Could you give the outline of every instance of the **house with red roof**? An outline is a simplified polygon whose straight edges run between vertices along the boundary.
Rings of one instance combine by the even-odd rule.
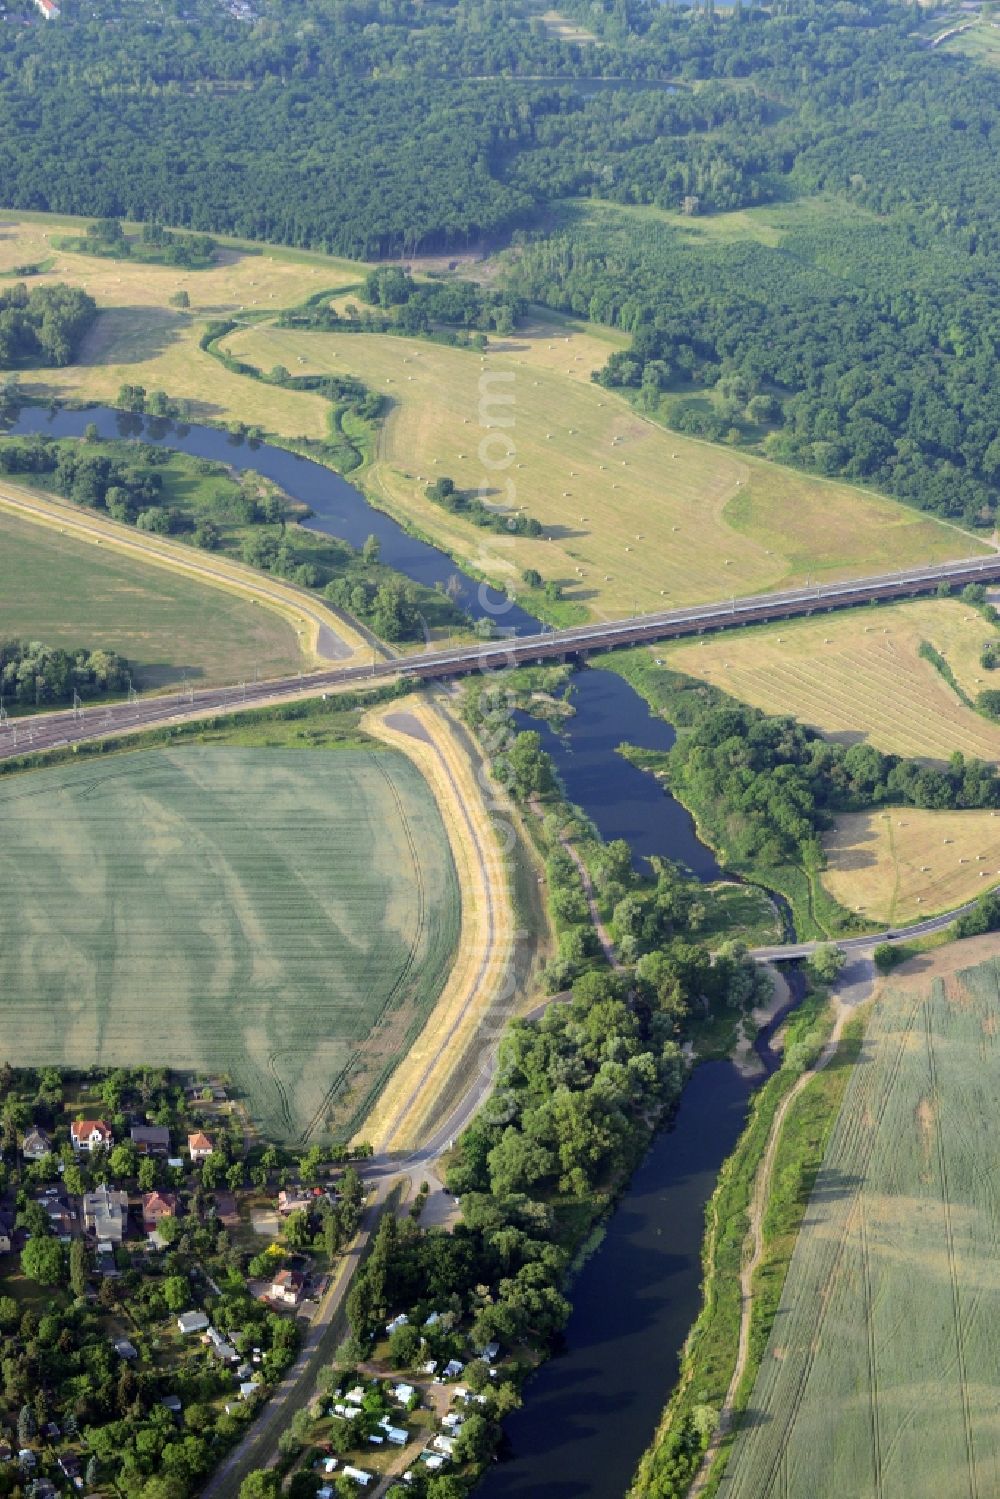
[[[155,1190],[143,1195],[143,1222],[145,1231],[149,1234],[156,1232],[162,1220],[176,1215],[177,1199],[173,1192]]]
[[[192,1162],[198,1162],[203,1160],[214,1153],[214,1144],[207,1135],[201,1131],[189,1134],[188,1139],[189,1154]]]
[[[104,1120],[77,1120],[72,1122],[70,1129],[72,1147],[76,1151],[91,1152],[98,1149],[110,1148],[114,1140],[112,1129]]]

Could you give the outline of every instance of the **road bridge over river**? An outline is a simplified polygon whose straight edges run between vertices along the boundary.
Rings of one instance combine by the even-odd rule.
[[[519,636],[465,644],[404,656],[379,659],[374,652],[371,664],[339,667],[284,678],[155,696],[102,706],[46,713],[17,721],[0,714],[0,759],[165,724],[175,720],[237,711],[244,707],[268,705],[328,690],[402,678],[423,681],[446,679],[549,660],[584,659],[589,655],[629,646],[694,636],[731,628],[918,596],[944,585],[951,587],[1000,581],[1000,552],[984,556],[782,592],[732,598],[718,602]]]

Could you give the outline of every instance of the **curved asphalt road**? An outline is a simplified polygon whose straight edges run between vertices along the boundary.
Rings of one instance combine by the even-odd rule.
[[[751,949],[749,955],[760,962],[781,962],[809,956],[821,947],[834,946],[847,953],[864,953],[883,943],[900,943],[943,930],[960,917],[973,909],[977,901],[970,901],[947,912],[906,927],[889,929],[879,932],[851,937]]]

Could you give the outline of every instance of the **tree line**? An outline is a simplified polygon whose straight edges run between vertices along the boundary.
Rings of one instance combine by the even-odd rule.
[[[35,706],[71,702],[75,694],[82,698],[94,697],[123,692],[132,681],[131,668],[127,660],[108,650],[80,648],[73,650],[49,647],[40,642],[14,639],[0,642],[0,700]]]

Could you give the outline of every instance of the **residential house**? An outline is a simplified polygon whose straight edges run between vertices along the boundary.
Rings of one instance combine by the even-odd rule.
[[[206,1336],[216,1356],[226,1363],[234,1364],[239,1362],[239,1355],[235,1347],[226,1340],[220,1332],[210,1326],[207,1330]]]
[[[60,1187],[49,1187],[36,1198],[48,1218],[51,1231],[54,1236],[66,1243],[72,1235],[77,1221],[76,1214]]]
[[[22,1142],[22,1154],[26,1160],[35,1161],[43,1159],[52,1152],[52,1140],[46,1131],[38,1127],[33,1127],[25,1133]]]
[[[144,1195],[142,1205],[144,1229],[148,1235],[155,1233],[163,1219],[176,1216],[177,1200],[174,1192],[155,1190]]]
[[[127,1339],[119,1339],[114,1344],[114,1350],[123,1360],[132,1361],[138,1359],[138,1352],[134,1345]]]
[[[169,1153],[170,1145],[170,1133],[166,1127],[146,1126],[133,1126],[130,1132],[132,1142],[140,1156],[150,1155],[166,1157]]]
[[[36,7],[45,20],[51,21],[58,18],[60,14],[59,6],[55,2],[55,0],[35,0]]]
[[[0,1254],[10,1253],[13,1247],[15,1227],[15,1211],[9,1204],[0,1205]]]
[[[292,1188],[290,1189],[281,1189],[278,1194],[277,1210],[281,1216],[288,1216],[293,1212],[302,1210],[309,1211],[313,1206],[313,1198],[311,1194],[301,1189]]]
[[[274,1278],[271,1284],[269,1295],[271,1300],[278,1302],[284,1305],[294,1307],[298,1306],[305,1288],[305,1278],[300,1272],[283,1267]]]
[[[57,1460],[60,1469],[65,1477],[74,1487],[78,1489],[83,1487],[79,1457],[74,1453],[68,1452],[59,1456]]]
[[[74,1150],[80,1152],[91,1152],[98,1149],[109,1149],[113,1143],[113,1133],[110,1127],[103,1119],[73,1121],[70,1128],[71,1142]]]
[[[210,1137],[199,1131],[188,1135],[188,1150],[192,1162],[200,1162],[214,1153],[214,1145]]]
[[[94,1235],[99,1243],[120,1244],[124,1239],[127,1226],[128,1197],[126,1192],[109,1188],[105,1183],[92,1192],[83,1195],[83,1214],[85,1231]]]
[[[177,1323],[180,1332],[185,1335],[197,1333],[207,1330],[209,1326],[209,1318],[203,1312],[191,1311],[178,1316]]]

